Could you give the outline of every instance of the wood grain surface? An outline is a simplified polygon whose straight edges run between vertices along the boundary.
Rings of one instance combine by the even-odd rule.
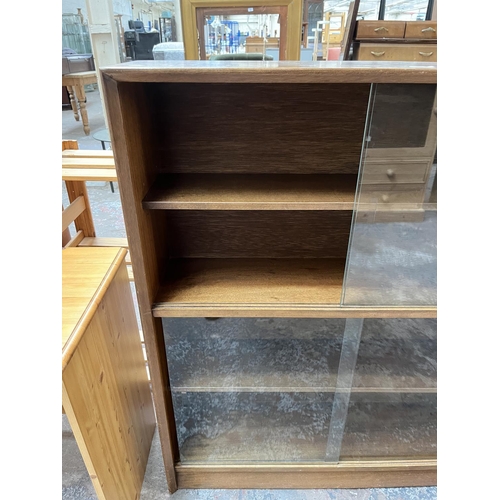
[[[150,120],[156,124],[153,150],[157,152],[156,163],[160,171],[172,173],[222,173],[255,174],[259,173],[318,174],[357,174],[362,145],[369,91],[369,84],[305,84],[301,85],[285,84],[278,86],[270,84],[170,84],[148,86],[151,96]]]
[[[254,174],[250,175],[240,174],[168,174],[159,177],[143,201],[143,207],[149,209],[217,210],[353,210],[357,175],[300,175]]]
[[[63,294],[75,296],[75,302],[71,306],[75,312],[77,300],[90,300],[82,316],[95,304],[88,322],[77,322],[83,331],[62,375],[63,383],[63,405],[83,456],[100,500],[136,500],[140,494],[156,422],[152,400],[124,257],[125,249],[107,248],[75,248],[63,250]],[[89,299],[93,289],[98,291]],[[63,307],[63,314],[69,306]],[[94,267],[93,254],[96,258]]]
[[[157,296],[153,309],[155,314],[168,309],[170,304],[210,305],[214,307],[225,304],[273,304],[277,306],[281,304],[339,304],[344,267],[344,259],[215,259],[172,259],[166,283]]]
[[[312,464],[283,465],[279,464],[261,465],[184,465],[178,464],[176,468],[180,488],[293,488],[297,489],[316,488],[371,488],[374,484],[379,487],[428,486],[437,484],[437,465],[436,460],[417,460],[413,461],[385,461],[346,462],[334,465]]]
[[[326,218],[324,211],[195,211],[177,210],[166,213],[166,223],[163,236],[169,239],[168,251],[171,258],[346,258],[352,215],[352,211],[331,211]]]
[[[76,150],[64,150],[62,153],[62,157],[67,159],[72,158],[93,158],[112,159],[114,158],[112,150],[82,150],[78,149]]]
[[[69,248],[62,251],[62,327],[63,369],[68,362],[87,326],[99,304],[111,280],[116,273],[121,262],[125,257],[127,251],[117,248]]]
[[[171,259],[169,271],[153,305],[153,313],[155,317],[318,317],[343,318],[347,317],[376,318],[433,318],[437,315],[435,307],[403,307],[399,308],[379,307],[340,307],[340,299],[345,261],[341,259]]]
[[[87,188],[84,182],[79,182],[76,178],[68,178],[65,182],[67,192],[69,201],[73,202],[81,196],[85,201],[85,205],[86,209],[75,219],[74,223],[77,231],[82,230],[85,237],[95,237],[95,229],[91,210],[90,209],[90,203]],[[65,179],[63,171],[63,180]]]
[[[311,62],[279,61],[262,62],[256,61],[134,61],[100,69],[104,74],[117,81],[130,82],[155,82],[164,83],[168,82],[235,83],[277,83],[281,84],[298,83],[437,83],[437,63],[432,63],[386,62],[332,61]]]
[[[176,491],[177,487],[174,464],[178,455],[173,411],[169,388],[169,380],[161,321],[151,316],[151,306],[158,289],[160,275],[163,271],[166,256],[165,241],[158,236],[158,218],[150,211],[143,211],[141,204],[156,176],[149,139],[152,125],[148,120],[144,120],[144,111],[148,109],[150,102],[143,85],[128,85],[120,84],[103,74],[104,94],[121,196],[123,201],[122,206],[138,299],[155,404],[155,408],[163,455],[168,487],[170,492]]]
[[[437,21],[414,21],[406,23],[405,38],[412,39],[426,39],[437,40]]]
[[[361,38],[370,38],[374,39],[383,38],[404,38],[406,25],[406,21],[386,20],[361,20],[356,22],[356,39]]]

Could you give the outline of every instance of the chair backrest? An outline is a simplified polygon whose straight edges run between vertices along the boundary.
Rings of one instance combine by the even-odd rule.
[[[64,248],[78,245],[84,237],[95,237],[95,230],[86,185],[84,181],[65,181],[67,191],[70,205],[63,210],[62,215],[62,242]],[[69,149],[78,149],[78,142],[75,140],[62,140],[62,151]],[[72,239],[69,230],[69,225],[74,222],[77,233]]]

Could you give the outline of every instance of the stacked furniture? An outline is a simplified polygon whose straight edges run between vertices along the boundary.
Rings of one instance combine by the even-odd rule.
[[[386,202],[385,211],[380,210],[377,219],[381,220],[389,218],[393,220],[417,220],[422,218],[424,213],[423,205],[428,199],[428,193],[435,181],[436,123],[437,123],[435,93],[430,93],[427,100],[421,102],[422,106],[432,110],[430,126],[425,130],[426,134],[425,143],[418,150],[406,148],[404,144],[399,146],[378,126],[378,144],[368,151],[366,161],[371,164],[370,174],[365,177],[364,182],[372,185],[371,192],[373,197],[378,197]],[[428,61],[432,63],[437,61],[437,23],[433,21],[356,21],[353,59],[365,61]],[[392,106],[388,95],[387,106]],[[397,123],[396,117],[392,117],[392,123]],[[397,200],[398,204],[394,205],[393,200]],[[406,207],[400,206],[403,201]],[[410,112],[407,108],[402,112]],[[411,130],[407,130],[409,138]]]
[[[376,150],[402,148],[411,158],[408,172],[418,171],[432,133],[437,65],[389,63],[327,62],[254,62],[159,61],[149,64],[134,62],[103,69],[104,92],[141,316],[169,491],[179,488],[307,488],[433,485],[436,480],[436,204],[419,205],[423,217],[408,221],[378,220],[379,212],[386,213],[384,194],[405,213],[408,200],[373,186],[381,165]]]
[[[437,62],[437,21],[389,21],[385,20],[367,21],[357,21],[354,45],[354,59],[366,61],[406,61]]]

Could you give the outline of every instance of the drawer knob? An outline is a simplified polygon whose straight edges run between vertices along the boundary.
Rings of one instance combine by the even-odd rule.
[[[388,202],[389,200],[389,196],[387,194],[383,194],[381,198],[383,202]]]
[[[420,50],[419,54],[422,56],[427,57],[432,56],[434,52],[421,52]]]
[[[431,32],[436,32],[436,30],[435,29],[431,27],[428,27],[421,30],[422,33]]]
[[[388,32],[389,30],[385,27],[377,27],[379,28],[375,28],[374,31],[378,33],[378,32],[382,32],[383,31]]]
[[[377,57],[382,56],[385,54],[385,51],[378,52],[372,51],[371,50],[371,54]]]
[[[388,169],[387,171],[387,175],[389,178],[393,178],[395,174],[394,170],[392,169]]]

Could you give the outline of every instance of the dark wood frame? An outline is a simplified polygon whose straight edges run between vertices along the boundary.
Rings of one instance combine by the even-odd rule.
[[[357,16],[359,8],[360,0],[353,0],[350,4],[348,16],[346,22],[346,28],[343,40],[341,46],[341,51],[339,56],[339,60],[342,61],[348,60],[351,46],[353,42],[356,24]]]

